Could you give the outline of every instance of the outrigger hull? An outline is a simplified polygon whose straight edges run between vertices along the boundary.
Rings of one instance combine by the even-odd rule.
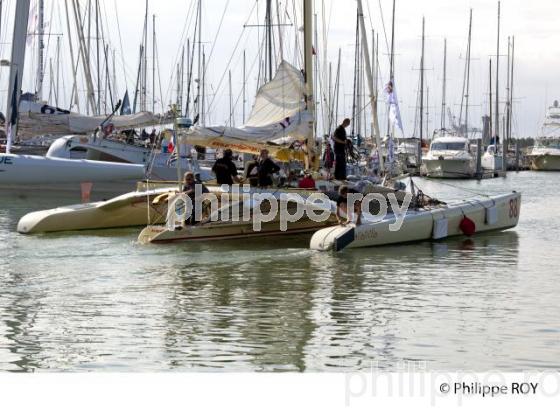
[[[165,220],[167,209],[167,201],[160,201],[156,204],[153,203],[153,198],[161,195],[165,195],[166,191],[161,189],[147,192],[134,192],[116,197],[110,200],[90,203],[65,206],[47,210],[32,212],[23,216],[18,223],[17,232],[25,234],[100,229],[119,228],[146,225],[152,223],[160,223]]]
[[[521,202],[521,193],[514,192],[509,194],[494,197],[482,200],[467,200],[428,210],[410,211],[405,215],[402,225],[398,230],[391,230],[397,220],[393,215],[389,216],[381,221],[359,225],[337,226],[327,228],[317,231],[313,236],[310,243],[310,249],[322,251],[339,250],[346,248],[353,248],[368,247],[444,238],[454,236],[465,235],[460,226],[464,216],[475,222],[475,233],[508,229],[516,226],[518,222]]]

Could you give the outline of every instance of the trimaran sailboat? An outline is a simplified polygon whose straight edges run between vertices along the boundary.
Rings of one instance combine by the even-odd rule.
[[[180,240],[202,240],[245,237],[253,234],[274,235],[307,231],[316,231],[311,242],[311,248],[319,250],[338,250],[348,247],[374,246],[391,243],[444,238],[448,236],[510,228],[518,223],[521,197],[519,193],[514,193],[478,200],[470,200],[447,204],[436,201],[421,202],[422,195],[415,195],[412,209],[402,216],[402,226],[395,232],[389,229],[398,216],[392,211],[380,221],[366,217],[361,225],[339,226],[320,228],[334,223],[333,217],[320,224],[305,219],[295,222],[284,232],[279,231],[279,221],[273,220],[263,224],[262,233],[255,232],[249,223],[233,223],[229,220],[195,224],[187,226],[181,218],[173,218],[164,225],[149,225],[140,233],[139,240],[144,243],[170,242]],[[302,154],[307,168],[312,169],[315,163],[314,122],[311,39],[312,11],[312,0],[304,0],[305,76],[286,63],[280,64],[277,76],[271,82],[260,89],[252,116],[245,127],[237,129],[226,127],[198,127],[181,135],[182,143],[194,143],[223,148],[230,147],[242,152],[254,152],[264,146],[272,149],[277,156],[285,155],[300,159]],[[114,208],[119,208],[120,215],[137,202],[139,192],[103,203],[93,204],[86,209],[96,215]],[[143,194],[149,208],[165,202],[158,213],[160,219],[167,210],[169,204],[176,204],[176,189],[156,196]],[[280,103],[272,103],[277,100],[271,91],[278,85],[291,92],[281,94],[298,101],[290,110],[280,98]],[[225,207],[248,205],[253,211],[264,204],[254,201],[241,205],[242,199],[231,195]],[[33,232],[24,222],[39,221],[41,215],[34,213],[22,218],[18,227],[19,232]],[[364,50],[368,49],[363,20],[361,0],[357,0],[364,42]],[[376,97],[371,87],[370,94],[375,109]],[[61,215],[55,211],[43,211],[43,216],[48,217],[45,213]],[[380,187],[379,191],[387,193],[396,191]],[[367,73],[371,84],[371,67],[367,66]],[[296,148],[293,143],[297,141],[305,148]],[[77,208],[68,212],[81,213]],[[366,55],[366,66],[369,59]],[[107,213],[107,221],[111,214]]]

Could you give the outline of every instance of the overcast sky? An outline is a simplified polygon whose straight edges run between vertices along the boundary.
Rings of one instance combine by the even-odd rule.
[[[488,111],[488,61],[491,55],[495,62],[497,27],[497,1],[486,0],[397,0],[395,44],[396,83],[406,135],[413,133],[418,91],[422,16],[426,18],[426,85],[428,92],[429,133],[440,124],[442,84],[443,40],[448,39],[448,73],[447,98],[451,110],[458,116],[463,79],[464,60],[467,43],[469,8],[473,10],[470,116],[475,126],[480,126],[480,117]],[[515,36],[514,136],[531,136],[537,132],[547,107],[556,98],[560,98],[560,28],[557,21],[560,14],[560,0],[501,0],[502,25],[500,54],[507,55],[507,36]],[[247,27],[243,24],[263,24],[265,0],[203,0],[203,40],[208,62],[207,74],[209,111],[209,121],[220,125],[228,120],[229,102],[227,70],[232,69],[232,92],[237,126],[242,122],[242,52],[246,49],[248,70],[247,91],[249,100],[247,110],[255,93],[258,68],[257,61],[262,29]],[[193,36],[194,24],[193,13],[195,0],[150,0],[150,36],[152,15],[156,14],[156,33],[158,49],[158,77],[155,94],[158,108],[175,99],[176,78],[175,73],[181,47]],[[326,37],[327,64],[331,62],[336,70],[338,49],[342,48],[342,71],[339,118],[351,115],[356,14],[356,2],[352,0],[315,0],[319,40],[316,48],[323,65],[323,33]],[[143,2],[136,0],[100,0],[106,40],[117,55],[116,71],[118,91],[121,97],[126,87],[132,93],[135,86],[139,48],[144,16]],[[52,34],[62,33],[59,106],[68,106],[68,95],[72,83],[67,32],[63,0],[45,0],[48,31]],[[390,42],[392,0],[364,0],[367,27],[377,30],[380,36],[380,90],[388,79],[388,56],[381,16],[382,11],[387,38]],[[0,53],[3,59],[9,59],[15,0],[2,1],[4,8],[0,32],[2,41]],[[284,26],[282,30],[284,58],[297,66],[301,65],[294,46],[297,27]],[[36,45],[33,35],[29,42],[24,90],[33,90],[36,82]],[[281,22],[301,24],[301,2],[296,0],[296,18],[292,0],[278,1]],[[47,46],[46,73],[43,95],[49,97],[50,83],[49,57],[55,65],[56,36],[52,35]],[[500,58],[500,98],[505,96],[507,57]],[[0,75],[2,95],[1,108],[5,108],[7,69],[2,67]],[[152,101],[151,68],[151,38],[149,48],[149,109]],[[275,29],[275,55],[280,58],[277,30]],[[385,116],[383,107],[380,111],[382,125]],[[87,1],[81,0],[82,8]],[[159,92],[159,78],[162,86]]]

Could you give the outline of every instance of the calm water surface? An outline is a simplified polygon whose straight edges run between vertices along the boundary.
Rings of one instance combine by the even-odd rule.
[[[350,371],[370,368],[373,362],[388,370],[396,370],[402,361],[421,361],[428,370],[519,370],[560,368],[560,254],[558,244],[560,233],[560,173],[524,172],[496,180],[452,182],[456,186],[492,194],[516,189],[524,194],[519,227],[507,232],[433,242],[346,251],[339,254],[317,253],[306,249],[308,239],[296,238],[203,244],[144,246],[135,243],[139,229],[25,236],[14,232],[18,219],[27,212],[75,202],[73,198],[61,200],[5,197],[0,199],[0,371]],[[465,193],[441,183],[418,180],[425,192],[443,199],[466,197]]]

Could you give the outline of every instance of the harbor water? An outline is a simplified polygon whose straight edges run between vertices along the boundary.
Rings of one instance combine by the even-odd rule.
[[[131,372],[157,371],[357,371],[377,366],[392,372],[407,362],[428,370],[514,371],[560,369],[560,263],[559,242],[560,231],[558,173],[512,172],[507,177],[481,181],[443,181],[416,180],[425,193],[443,199],[471,197],[470,191],[492,194],[516,190],[523,194],[519,227],[509,231],[429,242],[344,251],[339,254],[314,252],[308,249],[309,236],[170,245],[140,245],[136,241],[140,228],[24,236],[14,232],[19,218],[28,212],[80,201],[75,198],[1,196],[0,206],[0,371],[26,372],[63,371]]]

